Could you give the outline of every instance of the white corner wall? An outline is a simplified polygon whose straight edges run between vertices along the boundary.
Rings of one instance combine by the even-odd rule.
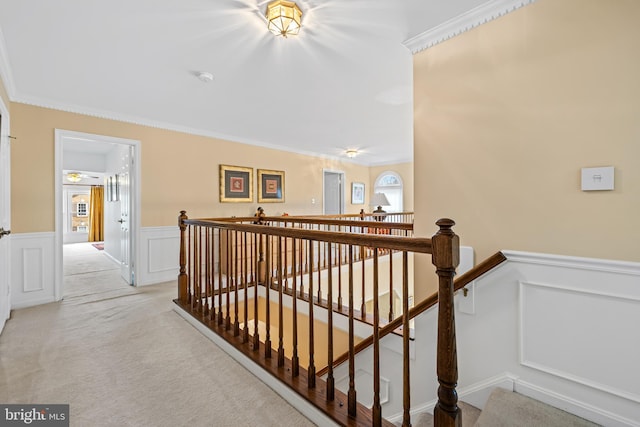
[[[458,392],[461,399],[482,408],[491,390],[496,386],[511,389],[600,424],[608,426],[640,426],[640,370],[636,367],[640,356],[640,341],[637,326],[640,322],[640,264],[636,263],[506,251],[507,262],[469,285],[470,291],[466,298],[461,291],[456,294],[456,325],[459,371]],[[436,401],[437,384],[436,371],[436,335],[437,307],[424,313],[415,320],[415,358],[411,357],[411,397],[412,413],[431,411]],[[398,337],[386,336],[381,345],[381,368],[386,402],[383,406],[383,416],[393,422],[402,419],[402,358],[393,350],[401,345]],[[357,355],[356,371],[371,370],[371,348]],[[370,388],[369,382],[363,382],[356,389]],[[340,366],[335,375],[341,375],[346,366]],[[365,391],[357,393],[366,400],[368,395]]]

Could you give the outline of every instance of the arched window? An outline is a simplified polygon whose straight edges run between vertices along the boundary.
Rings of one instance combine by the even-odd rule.
[[[391,205],[382,209],[388,212],[403,212],[403,185],[402,178],[396,173],[391,171],[387,171],[380,174],[376,180],[374,186],[374,193],[384,193]]]

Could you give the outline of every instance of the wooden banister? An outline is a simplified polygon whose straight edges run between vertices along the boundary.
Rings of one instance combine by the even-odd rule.
[[[502,252],[497,252],[465,273],[454,280],[454,292],[458,291],[507,260]],[[438,293],[436,292],[409,309],[408,321],[434,306],[438,303]],[[398,317],[379,329],[379,337],[382,338],[395,331],[403,325],[403,317]],[[354,348],[356,354],[371,346],[373,339],[373,334],[361,340]],[[334,359],[334,368],[348,360],[348,354],[346,352]],[[326,374],[326,367],[316,373],[320,376]]]
[[[330,218],[262,217],[258,225],[254,217],[239,218],[189,219],[182,210],[179,217],[180,235],[180,268],[177,304],[235,346],[304,396],[313,396],[310,401],[344,425],[388,425],[383,418],[380,396],[381,364],[380,339],[403,326],[403,426],[410,426],[409,347],[409,320],[439,302],[437,372],[439,387],[435,415],[435,425],[460,426],[461,418],[457,403],[457,367],[453,300],[455,291],[491,268],[484,262],[471,272],[454,281],[455,270],[459,261],[459,239],[452,229],[454,222],[448,219],[438,220],[439,231],[431,238],[404,237],[414,230],[412,224],[346,218]],[[333,325],[333,312],[348,313],[349,363],[348,392],[344,396],[336,390],[332,370],[339,360],[333,360],[333,327],[327,337],[327,354],[320,351],[325,342],[313,340],[322,334],[322,329],[314,330],[314,311],[318,305],[328,308],[327,325]],[[408,309],[408,252],[430,254],[439,279],[439,293]],[[373,406],[369,411],[356,401],[355,376],[355,353],[373,344]],[[292,316],[297,319],[299,297],[308,303],[301,306],[310,321],[304,342],[308,365],[302,366],[298,353],[298,321],[285,328],[293,330],[293,350],[285,349],[284,295],[291,299]],[[356,345],[354,339],[354,304],[361,304],[360,315],[373,325],[373,335]],[[349,301],[346,309],[341,306],[341,268],[345,269]],[[403,298],[402,316],[394,319],[393,293],[401,290]],[[362,269],[356,276],[362,287],[362,301],[353,301],[354,269]],[[389,311],[381,312],[379,292],[384,292],[383,284],[389,288]],[[399,283],[394,252],[402,256],[401,289],[392,283]],[[334,304],[334,271],[337,279],[338,303]],[[325,362],[328,358],[326,380],[319,379]],[[407,233],[386,234],[380,230],[399,230]],[[373,288],[365,287],[365,280],[372,280]],[[278,313],[271,317],[271,304]],[[371,304],[365,317],[365,302]],[[253,337],[248,325],[253,322]],[[365,292],[373,298],[366,302]],[[253,305],[247,304],[250,297],[254,298]],[[503,262],[497,257],[490,262]],[[389,267],[382,270],[380,262]],[[389,279],[381,277],[388,271]]]

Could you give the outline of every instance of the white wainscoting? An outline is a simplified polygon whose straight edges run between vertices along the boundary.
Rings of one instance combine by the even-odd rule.
[[[176,280],[179,273],[179,257],[180,231],[177,225],[176,226],[158,227],[142,227],[140,232],[139,253],[140,257],[139,262],[137,286],[143,286]]]
[[[54,282],[54,249],[55,233],[50,232],[42,233],[22,233],[12,234],[11,241],[11,308],[20,308],[47,303],[55,301]]]

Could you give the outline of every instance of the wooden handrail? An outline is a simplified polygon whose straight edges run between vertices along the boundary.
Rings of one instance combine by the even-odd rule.
[[[497,252],[465,273],[454,280],[454,292],[458,291],[466,286],[470,283],[501,264],[507,259],[502,252]],[[409,310],[409,319],[412,319],[434,306],[438,303],[438,293],[436,292],[426,298]],[[403,318],[398,317],[381,328],[379,332],[380,339],[393,332],[397,329],[402,326]],[[373,336],[372,334],[355,345],[354,350],[356,354],[362,351],[368,347],[373,343]],[[348,353],[344,353],[334,359],[334,368],[348,360]],[[320,377],[326,373],[326,367],[316,372]]]
[[[241,224],[222,221],[218,221],[195,219],[183,220],[183,224],[216,228],[261,234],[266,234],[276,236],[312,240],[326,242],[372,247],[429,254],[432,254],[432,239],[386,235],[368,234],[361,234],[292,228],[286,228],[252,224]]]
[[[373,265],[373,379],[373,405],[370,410],[371,426],[387,425],[383,418],[380,396],[380,338],[399,326],[403,321],[403,394],[404,426],[410,425],[408,317],[418,315],[407,307],[408,287],[408,252],[430,254],[439,279],[439,296],[431,299],[440,301],[438,312],[438,337],[437,378],[440,385],[435,412],[436,425],[459,426],[461,418],[455,388],[457,384],[456,340],[453,302],[455,270],[459,262],[459,239],[452,229],[454,222],[449,219],[438,220],[439,231],[431,239],[368,233],[369,229],[397,229],[412,230],[412,224],[365,221],[363,215],[359,221],[308,218],[252,217],[224,219],[188,219],[185,212],[181,212],[179,222],[181,233],[179,292],[178,304],[218,333],[245,344],[244,354],[260,355],[261,364],[267,366],[276,354],[277,377],[289,384],[300,384],[302,367],[293,365],[286,370],[289,360],[284,357],[283,314],[278,312],[277,353],[272,348],[271,332],[270,295],[279,297],[277,305],[282,311],[282,296],[287,293],[297,300],[297,292],[302,293],[304,282],[308,288],[308,366],[306,370],[306,390],[323,389],[327,392],[321,402],[315,396],[311,401],[336,420],[347,414],[346,424],[368,422],[366,417],[359,417],[364,407],[356,401],[354,353],[353,301],[354,269],[357,262],[362,274],[361,315],[365,317],[365,260],[371,257]],[[331,267],[336,266],[339,280],[343,264],[347,269],[349,286],[349,387],[346,414],[340,409],[345,401],[332,405],[337,394],[331,374],[324,383],[317,377],[314,346],[314,298],[321,304],[323,300],[321,269],[328,268],[328,307],[333,307]],[[403,317],[394,320],[384,328],[380,328],[379,284],[380,257],[389,256],[389,294],[391,299],[393,288],[393,250],[402,252]],[[258,286],[266,288],[264,295],[264,339],[260,339],[259,325]],[[253,298],[253,339],[249,343],[247,327],[248,298]],[[333,337],[328,334],[329,363],[333,366]],[[244,303],[243,335],[240,332],[240,296]],[[292,245],[300,243],[300,248],[290,254],[286,249],[289,239]],[[348,256],[343,258],[339,250],[342,245],[348,247]],[[309,227],[295,227],[296,222],[313,225]],[[292,257],[291,272],[286,267]],[[222,293],[226,294],[226,304],[222,302]],[[293,318],[298,316],[294,304]],[[337,256],[333,255],[332,247],[337,249]],[[393,319],[391,306],[388,318]],[[299,287],[295,284],[296,278],[300,279]],[[290,289],[288,279],[294,280]],[[335,226],[340,231],[330,231]],[[213,303],[217,294],[218,304]]]

